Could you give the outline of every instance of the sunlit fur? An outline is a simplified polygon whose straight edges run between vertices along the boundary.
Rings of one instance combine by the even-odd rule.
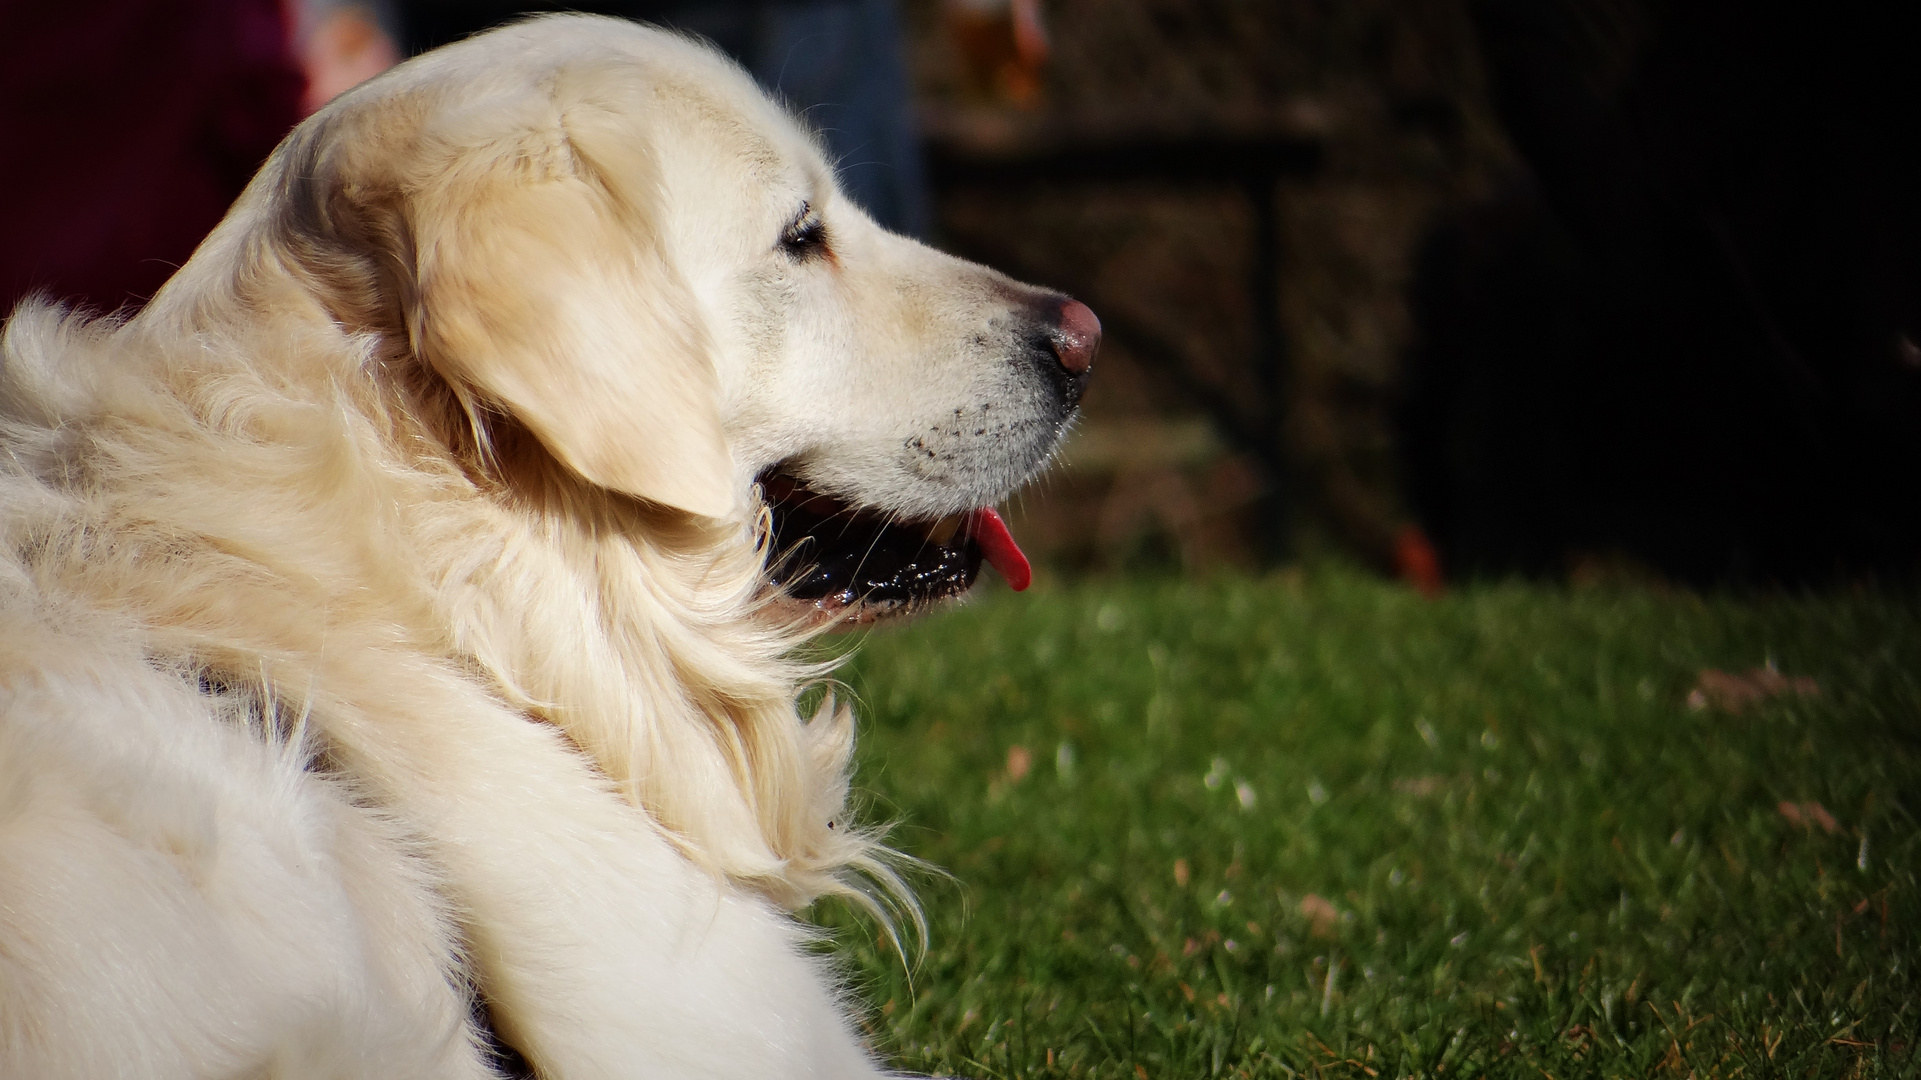
[[[904,376],[806,368],[808,351],[853,349],[805,321],[815,285],[783,278],[804,333],[763,326],[768,272],[702,270],[671,233],[698,202],[743,198],[724,185],[690,196],[618,145],[633,171],[592,213],[516,190],[562,165],[536,140],[428,126],[461,64],[506,56],[488,90],[544,116],[569,92],[616,119],[631,102],[596,79],[634,80],[608,48],[721,90],[650,120],[653,157],[700,142],[699,126],[767,132],[777,160],[743,164],[749,192],[799,174],[854,261],[865,251],[901,282],[870,335],[876,357],[998,317],[1012,283],[880,232],[836,197],[812,147],[725,62],[673,36],[590,19],[539,22],[405,67],[320,113],[285,143],[216,233],[146,309],[125,324],[29,302],[6,325],[0,400],[0,1076],[490,1076],[470,1014],[477,989],[499,1033],[548,1076],[876,1076],[829,974],[783,911],[826,893],[904,896],[875,837],[847,820],[852,717],[838,705],[801,718],[796,694],[821,673],[793,657],[802,632],[765,611],[753,475],[781,458],[806,461],[884,509],[954,510],[998,497],[1046,459],[1057,430],[1010,441],[1005,462],[971,446],[927,492],[859,448],[891,444],[835,428],[833,401],[785,402],[801,384],[831,395],[835,378],[914,389]],[[1027,384],[980,355],[981,376],[934,381],[890,405],[906,431],[964,398],[1026,409]],[[791,191],[732,212],[772,247]],[[896,309],[944,294],[960,298],[906,327]],[[921,371],[965,370],[966,349],[946,348]]]

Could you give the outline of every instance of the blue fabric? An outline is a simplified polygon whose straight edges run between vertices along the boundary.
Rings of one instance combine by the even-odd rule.
[[[663,23],[706,36],[739,60],[765,88],[785,101],[825,142],[830,159],[836,163],[844,189],[883,226],[919,238],[929,235],[930,213],[913,114],[903,35],[893,0],[827,0],[823,2],[714,2],[669,8],[656,16]]]

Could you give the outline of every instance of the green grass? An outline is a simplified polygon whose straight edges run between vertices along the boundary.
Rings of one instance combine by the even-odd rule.
[[[837,930],[879,1046],[904,1070],[985,1077],[1594,1076],[1914,1076],[1921,1072],[1921,890],[1921,612],[1911,598],[1864,595],[1740,601],[1622,590],[1571,592],[1520,586],[1476,587],[1430,603],[1392,585],[1330,573],[1208,583],[1101,581],[986,600],[900,629],[868,634],[842,676],[862,705],[861,783],[875,816],[901,819],[896,842],[954,876],[920,885],[932,930],[926,954],[906,969],[867,923],[830,904],[816,916]],[[1769,662],[1820,684],[1817,698],[1780,697],[1738,715],[1685,705],[1700,668],[1746,670]],[[1835,831],[1782,813],[1783,801],[1830,811]],[[1008,767],[1024,750],[1032,766],[1017,780]]]

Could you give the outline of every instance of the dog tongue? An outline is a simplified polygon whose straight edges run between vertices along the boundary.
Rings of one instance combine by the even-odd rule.
[[[1024,591],[1031,582],[1031,566],[1002,519],[993,508],[981,508],[972,513],[969,523],[971,535],[979,545],[983,556],[1000,574],[1014,591]]]

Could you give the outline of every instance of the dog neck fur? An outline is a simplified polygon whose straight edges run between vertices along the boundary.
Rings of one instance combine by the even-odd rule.
[[[389,278],[300,239],[265,215],[267,189],[288,182],[292,149],[283,146],[221,227],[145,311],[124,325],[28,303],[6,327],[0,434],[32,496],[6,500],[4,528],[28,562],[59,560],[68,568],[38,578],[85,583],[59,602],[128,615],[156,659],[213,666],[232,679],[258,678],[279,699],[306,701],[321,751],[378,773],[382,753],[341,716],[372,722],[452,679],[558,730],[695,861],[790,906],[826,893],[898,892],[879,840],[846,821],[852,716],[831,701],[809,720],[797,715],[797,690],[821,672],[791,657],[802,635],[762,617],[762,524],[744,515],[714,522],[662,509],[583,481],[507,418],[485,413],[413,352]]]

